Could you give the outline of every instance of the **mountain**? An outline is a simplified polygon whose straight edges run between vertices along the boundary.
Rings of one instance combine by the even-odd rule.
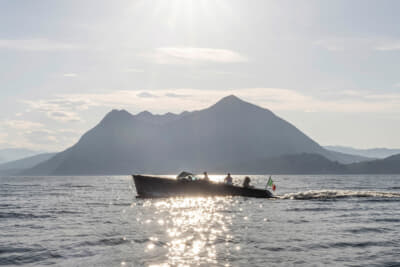
[[[357,155],[373,159],[382,158],[382,159],[396,154],[400,154],[400,149],[377,148],[365,149],[358,149],[350,147],[340,146],[325,146],[326,149],[333,151],[350,154]]]
[[[370,174],[368,173],[377,174],[400,174],[400,154],[396,154],[391,156],[384,159],[380,159],[371,161],[356,163],[351,164],[347,166],[348,170],[349,173],[364,174]]]
[[[343,164],[338,162],[334,162],[318,154],[300,153],[302,154],[286,155],[256,161],[242,162],[230,165],[229,170],[234,173],[251,174],[269,173],[270,174],[400,174],[400,154],[391,156],[384,159],[372,160],[363,162],[348,164]],[[225,169],[225,167],[215,169],[218,172]]]
[[[291,124],[280,118],[268,110],[241,100],[232,95],[222,99],[210,107],[202,110],[177,114],[154,115],[147,111],[133,115],[124,110],[114,110],[107,114],[99,124],[84,134],[75,145],[30,169],[26,170],[23,174],[40,175],[76,175],[150,173],[175,173],[183,169],[195,171],[210,170],[222,166],[228,166],[236,162],[252,161],[291,154],[299,154],[303,153],[318,154],[334,161],[340,161],[345,157],[351,156],[326,150]]]
[[[347,165],[332,161],[318,154],[303,153],[299,154],[285,155],[278,157],[274,157],[261,160],[237,163],[230,166],[227,168],[232,172],[238,174],[260,174],[264,173],[273,174],[338,174],[347,173]],[[215,170],[217,173],[225,170],[227,166],[224,166]]]
[[[12,161],[39,154],[44,152],[37,151],[21,148],[8,148],[6,149],[0,149],[0,163],[2,163]]]
[[[21,159],[4,163],[0,164],[0,175],[15,175],[26,169],[31,168],[38,164],[47,160],[54,156],[57,153],[42,153],[44,154],[39,154],[34,156],[28,157]]]
[[[362,162],[372,160],[376,158],[371,158],[352,154],[339,152],[327,149],[326,150],[328,151],[328,155],[330,154],[329,158],[333,160],[335,160],[341,163],[346,164]]]

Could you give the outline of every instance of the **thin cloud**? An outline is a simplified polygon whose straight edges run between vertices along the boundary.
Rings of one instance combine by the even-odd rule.
[[[80,50],[84,48],[82,45],[52,40],[46,39],[0,39],[0,49],[8,49],[26,51],[38,52],[51,51],[63,51]]]
[[[268,109],[274,112],[288,111],[305,112],[363,113],[399,113],[400,107],[400,93],[382,93],[375,91],[350,90],[324,93],[318,96],[312,96],[292,89],[274,88],[242,88],[244,89],[218,90],[179,89],[135,91],[116,91],[100,93],[72,94],[59,95],[52,98],[35,101],[24,101],[25,104],[29,105],[30,113],[43,113],[49,118],[57,122],[64,122],[69,128],[74,121],[80,121],[84,123],[83,117],[86,116],[81,111],[101,108],[104,112],[116,108],[123,108],[135,114],[146,109],[157,114],[169,112],[179,113],[186,110],[191,111],[207,108],[223,97],[233,94],[247,101]],[[3,133],[11,133],[13,128],[17,134],[13,140],[8,140],[7,144],[18,144],[33,148],[38,147],[42,140],[47,141],[48,147],[55,147],[60,148],[73,143],[79,138],[80,133],[70,129],[54,130],[47,130],[42,123],[22,120],[10,120],[0,122],[0,129],[4,129]],[[6,135],[2,134],[0,138],[0,142],[10,138],[10,134]],[[144,98],[139,95],[145,92],[153,97]]]
[[[7,143],[8,135],[7,133],[1,132],[0,133],[0,144]]]
[[[388,51],[396,51],[400,50],[400,40],[384,38],[364,38],[334,37],[330,37],[332,38],[321,39],[313,42],[313,45],[331,51],[359,50],[361,49],[363,50]]]
[[[71,110],[79,111],[86,110],[90,107],[94,105],[91,100],[85,99],[70,99],[62,95],[57,97],[49,99],[35,100],[22,100],[21,102],[26,104],[32,109],[44,112],[54,111]]]
[[[221,98],[228,95],[233,94],[247,101],[275,111],[324,112],[397,112],[400,110],[400,93],[389,94],[366,91],[347,91],[331,92],[327,95],[313,96],[289,89],[275,88],[243,88],[245,89],[222,90],[171,89],[166,92],[162,90],[149,90],[144,92],[132,91],[116,91],[105,93],[79,94],[72,94],[59,96],[55,99],[39,100],[40,105],[36,105],[36,110],[47,112],[51,111],[56,112],[64,111],[69,112],[69,117],[77,116],[79,108],[70,103],[80,103],[86,110],[92,107],[123,108],[136,111],[149,110],[157,113],[174,112],[180,112],[186,110],[193,110],[205,108],[213,104]],[[53,113],[49,115],[54,118],[60,119],[62,116]],[[31,106],[31,109],[35,110],[35,106]],[[89,98],[91,102],[84,102],[88,100]]]
[[[141,98],[156,98],[158,97],[154,94],[147,92],[140,92],[142,93],[138,93],[137,96]]]
[[[53,119],[53,120],[65,122],[78,122],[82,120],[76,112],[60,111],[52,111],[47,113],[48,117]]]
[[[201,48],[195,47],[163,47],[155,49],[157,51],[147,56],[158,64],[183,64],[202,63],[206,62],[215,63],[230,63],[243,62],[247,61],[247,58],[235,51],[226,49]]]
[[[131,73],[144,73],[145,71],[141,69],[131,68],[127,68],[129,69],[125,69],[124,72]]]
[[[314,46],[317,46],[325,49],[329,51],[341,51],[345,50],[345,42],[344,44],[342,40],[334,40],[330,39],[332,40],[318,40],[313,43]]]
[[[363,38],[351,37],[331,37],[329,38],[321,39],[313,42],[314,47],[315,46],[320,47],[329,51],[341,51],[358,49],[374,50],[376,45],[377,47],[378,39]]]
[[[36,144],[47,145],[57,143],[59,143],[59,140],[56,135],[57,133],[53,131],[47,130],[32,130],[34,131],[30,131],[24,135],[28,142]]]
[[[166,93],[165,96],[173,98],[187,98],[191,96],[189,95],[182,94],[172,93]]]
[[[78,75],[75,73],[66,73],[62,75],[65,77],[75,77]]]
[[[25,130],[38,129],[43,127],[45,126],[41,123],[23,120],[6,120],[2,122],[3,127],[16,129],[17,130]]]
[[[46,99],[34,101],[30,100],[23,100],[22,102],[28,105],[30,112],[34,111],[44,113],[49,118],[55,121],[64,122],[79,122],[83,120],[79,117],[79,112],[85,110],[89,109],[89,107],[94,105],[89,100],[85,99],[74,100],[67,97],[58,97],[51,99]]]
[[[396,40],[394,41],[387,41],[383,43],[378,45],[375,49],[379,51],[396,51],[400,50],[400,40]]]

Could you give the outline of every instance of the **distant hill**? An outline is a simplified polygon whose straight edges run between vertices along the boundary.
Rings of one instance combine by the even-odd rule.
[[[400,154],[394,155],[384,159],[374,160],[363,162],[348,164],[343,164],[329,160],[321,155],[316,154],[302,153],[303,154],[287,155],[248,162],[240,162],[229,166],[228,169],[232,172],[246,174],[258,174],[262,173],[275,174],[400,174]],[[212,171],[220,172],[226,169],[226,167],[225,166]]]
[[[16,175],[26,169],[31,168],[38,164],[47,160],[54,156],[57,153],[45,153],[37,155],[21,159],[0,164],[0,175]]]
[[[232,172],[239,174],[258,174],[262,173],[275,174],[339,174],[347,172],[347,165],[332,161],[318,154],[302,153],[300,154],[286,155],[248,162],[242,162],[233,164],[227,168]],[[217,172],[221,172],[226,171],[226,166],[214,170]]]
[[[372,159],[377,159],[381,158],[382,159],[396,154],[400,154],[400,149],[377,148],[365,149],[358,149],[350,147],[340,146],[325,146],[326,149],[337,152],[350,154],[357,155],[365,157]]]
[[[329,158],[337,161],[344,164],[354,163],[372,160],[376,158],[370,158],[358,155],[351,154],[347,153],[338,152],[331,150],[327,149],[328,151],[328,156],[330,152],[330,154]]]
[[[33,156],[44,152],[37,151],[21,148],[7,148],[5,149],[0,149],[0,163],[2,163],[20,159],[27,157]]]
[[[400,154],[396,154],[391,156],[384,159],[375,160],[366,162],[356,163],[351,164],[347,166],[348,170],[349,173],[366,174],[400,174]]]
[[[360,157],[356,157],[326,150],[291,124],[275,115],[271,111],[249,103],[232,95],[224,98],[209,108],[197,111],[178,114],[153,115],[149,111],[133,115],[124,110],[114,110],[107,114],[99,124],[82,136],[78,143],[48,160],[22,173],[34,175],[81,175],[104,174],[157,173],[176,173],[183,169],[195,171],[201,171],[205,169],[214,169],[220,166],[229,166],[236,162],[250,162],[268,158],[300,153],[318,154],[332,160],[342,162],[352,162],[359,161]]]

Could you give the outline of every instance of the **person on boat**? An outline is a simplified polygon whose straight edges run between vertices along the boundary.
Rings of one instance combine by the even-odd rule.
[[[246,188],[251,188],[254,187],[250,185],[251,180],[250,177],[246,176],[243,183],[243,187]]]
[[[233,180],[230,173],[228,173],[224,180],[225,183],[231,185],[233,184]]]
[[[204,174],[204,176],[203,180],[209,182],[210,181],[208,176],[207,172],[202,173]]]

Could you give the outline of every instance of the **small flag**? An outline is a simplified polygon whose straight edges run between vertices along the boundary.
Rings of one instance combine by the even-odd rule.
[[[272,188],[273,184],[274,184],[272,179],[270,175],[268,182],[267,183],[267,187],[271,186]]]
[[[270,175],[268,182],[267,183],[267,188],[270,187],[272,187],[272,190],[275,191],[276,190],[276,186],[273,181]]]

